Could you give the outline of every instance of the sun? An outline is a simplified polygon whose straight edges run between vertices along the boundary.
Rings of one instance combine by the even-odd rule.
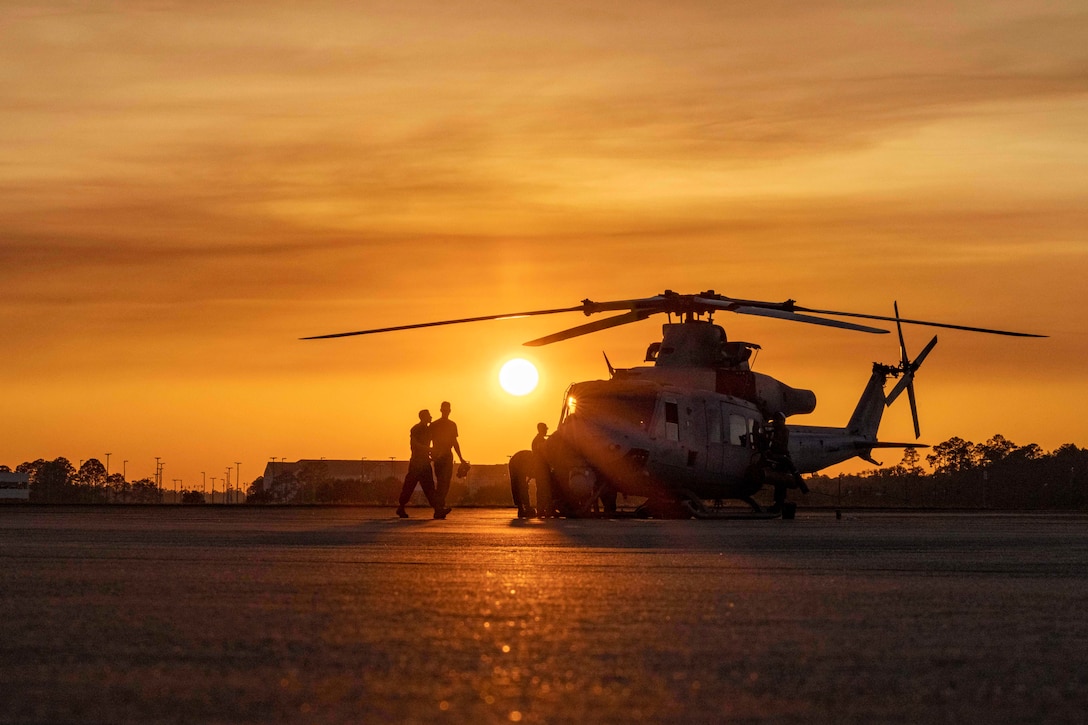
[[[539,379],[538,371],[532,363],[525,359],[517,358],[504,363],[499,373],[499,381],[501,386],[507,393],[517,396],[523,396],[532,392],[537,386]]]

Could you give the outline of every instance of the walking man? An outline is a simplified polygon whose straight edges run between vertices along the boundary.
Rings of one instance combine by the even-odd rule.
[[[411,454],[408,469],[399,499],[399,505],[395,513],[402,518],[408,518],[405,508],[415,490],[417,484],[421,487],[428,502],[435,510],[435,517],[438,518],[439,508],[437,507],[435,486],[431,466],[430,424],[432,419],[428,409],[419,411],[419,423],[410,429],[410,442]]]
[[[441,417],[430,425],[430,435],[432,443],[432,455],[436,480],[436,497],[434,518],[443,520],[452,509],[448,507],[446,500],[454,471],[453,455],[455,451],[461,464],[465,462],[459,446],[457,425],[449,417],[451,406],[449,402],[442,402],[440,409]]]

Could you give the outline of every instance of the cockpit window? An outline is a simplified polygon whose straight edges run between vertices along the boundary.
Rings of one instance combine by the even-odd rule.
[[[630,424],[648,431],[656,402],[653,396],[627,394],[621,395],[614,394],[602,395],[584,394],[577,391],[568,396],[565,418],[575,415],[600,418]]]
[[[655,406],[655,398],[650,396],[626,396],[616,399],[616,414],[620,419],[637,425],[643,429],[649,429]]]

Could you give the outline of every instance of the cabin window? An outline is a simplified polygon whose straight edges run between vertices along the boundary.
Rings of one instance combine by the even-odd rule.
[[[729,443],[732,445],[743,446],[747,446],[750,440],[749,431],[749,421],[744,416],[732,414],[729,417]]]
[[[665,401],[665,416],[666,440],[673,441],[679,441],[679,414],[677,402]]]

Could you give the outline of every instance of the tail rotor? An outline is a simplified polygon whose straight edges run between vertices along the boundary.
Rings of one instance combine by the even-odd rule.
[[[906,350],[897,302],[894,305],[896,322],[900,345],[901,359],[900,365],[888,371],[894,375],[901,375],[900,379],[887,396],[885,405],[889,406],[906,390],[908,395],[916,439],[920,437],[920,429],[916,397],[914,387],[914,376],[916,372],[937,343],[938,339],[935,335],[913,362],[910,360]]]

